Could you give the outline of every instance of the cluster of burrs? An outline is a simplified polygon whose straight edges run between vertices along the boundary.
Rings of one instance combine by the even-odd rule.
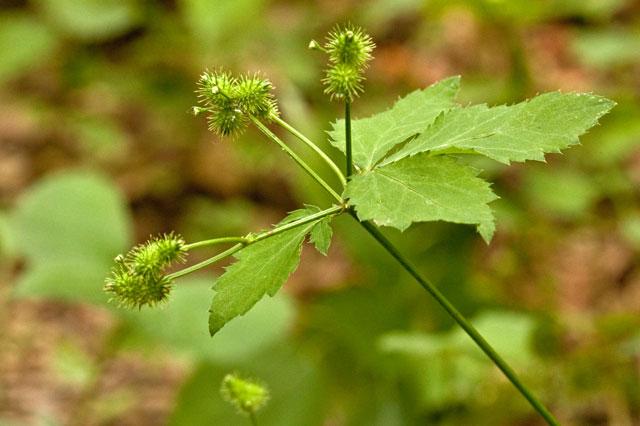
[[[272,93],[273,87],[272,83],[260,74],[247,75],[236,78],[227,72],[219,71],[207,71],[202,74],[199,83],[198,93],[202,107],[194,106],[193,111],[195,115],[208,112],[209,129],[214,132],[223,136],[241,133],[246,127],[251,116],[263,121],[271,121],[272,117],[277,116],[278,112],[277,104]]]
[[[224,378],[221,385],[221,393],[224,399],[235,407],[239,413],[244,414],[249,416],[253,416],[255,412],[265,406],[269,398],[269,392],[266,385],[253,379],[243,378],[236,374],[227,374]]]
[[[174,282],[163,271],[174,262],[183,262],[186,253],[185,244],[182,238],[172,233],[161,237],[152,238],[145,243],[135,247],[125,255],[120,254],[115,259],[116,265],[112,268],[110,276],[106,279],[105,291],[112,293],[114,298],[119,299],[119,304],[131,308],[141,308],[145,305],[152,307],[165,300],[170,292]]]
[[[371,53],[375,47],[371,37],[359,28],[348,24],[343,27],[337,27],[329,33],[324,47],[314,40],[310,41],[309,48],[322,51],[329,55],[329,65],[323,82],[326,86],[325,92],[333,98],[350,102],[363,91],[362,81],[364,80],[363,73],[368,66],[368,62],[373,58]]]

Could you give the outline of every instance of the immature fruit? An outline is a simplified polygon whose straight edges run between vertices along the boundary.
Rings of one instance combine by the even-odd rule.
[[[342,28],[337,26],[327,37],[327,42],[322,49],[314,40],[308,45],[311,49],[324,51],[328,54],[330,64],[326,72],[326,77],[322,80],[326,87],[325,92],[333,99],[335,98],[349,102],[359,95],[363,90],[361,82],[364,80],[363,73],[372,57],[371,52],[376,47],[370,37],[359,28],[348,25]]]

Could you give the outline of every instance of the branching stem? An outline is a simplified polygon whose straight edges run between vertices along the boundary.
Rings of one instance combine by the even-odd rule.
[[[270,139],[275,142],[295,161],[315,180],[331,195],[339,202],[342,203],[342,197],[329,186],[323,179],[280,139],[273,133],[259,120],[251,114],[249,117],[256,126],[261,131]]]
[[[322,211],[260,233],[258,234],[250,234],[245,237],[228,237],[204,241],[192,244],[186,247],[191,247],[209,245],[202,243],[212,242],[209,244],[215,244],[223,242],[230,242],[239,241],[239,243],[217,255],[192,266],[170,274],[166,277],[172,280],[196,271],[225,258],[235,253],[245,247],[257,242],[271,237],[286,231],[328,216],[335,215],[343,212],[345,208],[343,205],[337,205]]]
[[[297,130],[292,126],[274,114],[271,118],[274,122],[278,124],[290,133],[296,137],[308,146],[317,153],[334,172],[340,181],[343,188],[346,187],[346,178],[340,170],[338,166],[325,154],[325,152],[312,142],[305,136]]]

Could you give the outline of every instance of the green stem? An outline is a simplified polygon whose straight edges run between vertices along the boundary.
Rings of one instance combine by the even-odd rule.
[[[167,278],[171,280],[175,279],[196,271],[227,257],[240,250],[247,245],[243,243],[238,243],[229,249],[219,254],[197,264],[187,268],[178,271],[168,275]]]
[[[228,241],[232,238],[241,242],[221,253],[192,266],[178,271],[168,275],[167,278],[172,280],[196,271],[225,258],[231,255],[245,247],[262,240],[269,238],[273,236],[324,217],[340,213],[345,210],[343,205],[337,205],[319,212],[263,232],[258,234],[251,234],[246,237],[227,237]],[[192,246],[202,243],[202,241],[191,245]],[[206,241],[217,241],[215,239]]]
[[[317,153],[334,172],[340,181],[343,187],[346,187],[346,178],[342,173],[337,165],[326,155],[324,151],[317,146],[301,133],[293,127],[276,115],[275,114],[271,116],[271,119],[300,140],[308,146]]]
[[[189,250],[205,246],[218,244],[235,242],[238,243],[245,243],[247,242],[245,237],[221,237],[223,238],[218,238],[200,241],[195,243],[189,244],[184,246],[184,250]]]
[[[250,410],[249,413],[249,415],[252,426],[257,426],[257,422],[254,411],[252,410]]]
[[[351,127],[351,121],[350,102],[348,99],[345,103],[345,131],[346,153],[346,173],[347,177],[351,176],[353,167],[352,162],[352,150]]]
[[[445,310],[462,328],[481,349],[505,375],[530,403],[549,425],[555,426],[559,426],[558,422],[553,416],[520,379],[515,372],[500,356],[473,326],[429,280],[422,276],[415,266],[370,222],[360,222],[353,210],[349,210],[350,214],[384,247],[434,298]]]
[[[342,198],[309,166],[282,141],[254,116],[250,115],[249,117],[254,124],[269,138],[275,142],[295,161],[315,180],[330,194],[339,202],[342,203]]]

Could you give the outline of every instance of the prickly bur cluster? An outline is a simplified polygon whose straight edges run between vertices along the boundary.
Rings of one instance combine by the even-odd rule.
[[[260,74],[246,75],[236,78],[227,72],[217,71],[213,72],[207,71],[200,77],[198,92],[202,107],[195,106],[192,111],[197,115],[208,112],[209,130],[223,136],[241,133],[247,126],[249,116],[253,116],[263,121],[270,121],[272,116],[278,116],[278,108],[274,97],[272,93],[273,87],[272,83]]]
[[[222,381],[221,390],[221,394],[225,400],[234,406],[241,414],[250,415],[265,406],[269,398],[269,392],[265,385],[253,379],[242,378],[235,374],[227,374]]]
[[[115,265],[112,269],[110,275],[106,280],[105,291],[113,294],[113,298],[119,301],[119,304],[131,308],[140,308],[146,305],[152,307],[165,300],[170,292],[173,285],[172,280],[167,277],[163,271],[174,262],[183,262],[186,251],[184,248],[185,244],[181,237],[172,234],[154,238],[134,248],[125,255],[118,255],[115,259]]]
[[[329,65],[323,82],[326,86],[325,92],[333,98],[350,102],[363,91],[362,82],[364,80],[363,73],[368,66],[368,62],[373,58],[371,54],[375,46],[370,36],[359,28],[349,24],[343,27],[337,27],[329,33],[324,48],[314,41],[309,44],[310,49],[323,51],[329,55]]]

